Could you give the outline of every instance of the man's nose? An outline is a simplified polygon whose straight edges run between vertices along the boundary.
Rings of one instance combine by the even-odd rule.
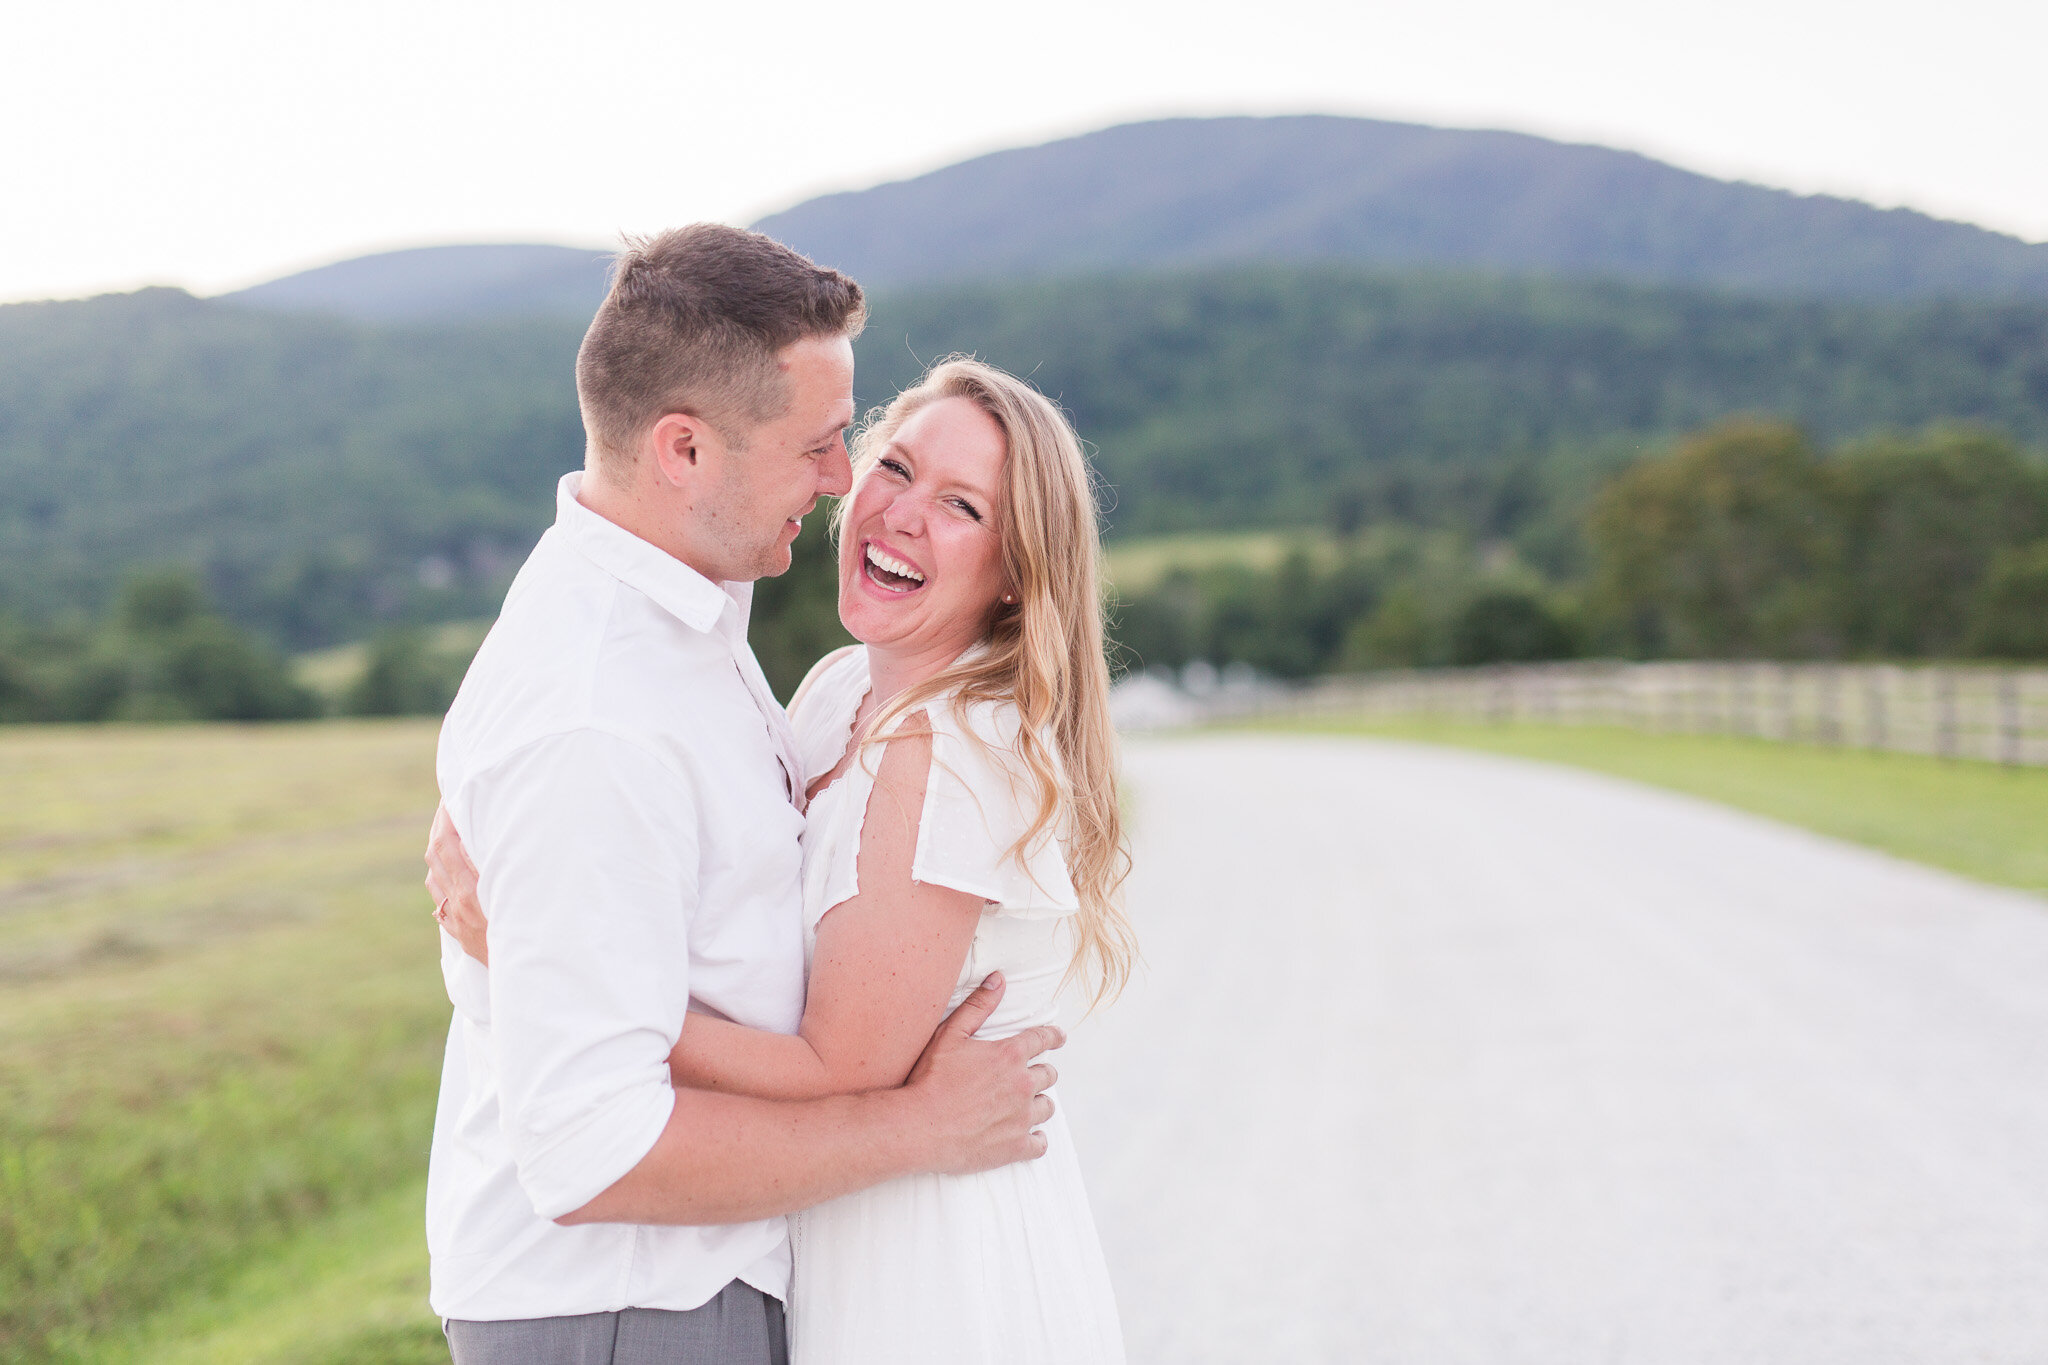
[[[852,483],[850,460],[844,441],[840,439],[835,441],[832,449],[821,463],[818,490],[820,496],[840,497],[850,490]]]

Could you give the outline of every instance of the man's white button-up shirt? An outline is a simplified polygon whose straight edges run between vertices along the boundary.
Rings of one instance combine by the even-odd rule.
[[[521,570],[441,729],[437,769],[443,801],[479,870],[491,952],[488,971],[443,935],[443,973],[454,1006],[431,1156],[427,1213],[434,1310],[445,1319],[502,1320],[642,1308],[688,1310],[736,1278],[785,1298],[790,1265],[783,1219],[716,1227],[554,1223],[632,1170],[661,1134],[674,1104],[666,1060],[691,1007],[759,1028],[794,1033],[804,1004],[800,906],[801,769],[788,725],[745,641],[750,585],[719,585],[581,505],[578,473],[560,481],[557,519]]]

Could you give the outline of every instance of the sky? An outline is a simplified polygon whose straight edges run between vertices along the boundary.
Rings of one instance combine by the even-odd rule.
[[[74,1],[13,9],[0,59],[0,301],[73,296],[166,283],[209,294],[370,251],[433,243],[534,240],[594,245],[700,218],[745,223],[816,193],[902,178],[980,153],[1163,115],[1325,112],[1518,131],[1634,149],[1707,174],[1912,208],[2048,241],[2048,105],[2038,98],[2040,53],[2048,52],[2048,5],[2038,0],[1860,0],[1557,0],[1243,1],[1037,0],[1030,6],[871,0],[862,3],[459,0],[191,0],[181,5]]]

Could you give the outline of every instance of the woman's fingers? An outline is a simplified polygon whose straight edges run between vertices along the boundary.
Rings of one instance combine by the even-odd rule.
[[[1054,1112],[1054,1103],[1051,1098],[1043,1094],[1038,1094],[1032,1101],[1030,1107],[1030,1123],[1034,1129],[1050,1120]]]
[[[442,927],[459,942],[468,955],[488,966],[488,926],[479,904],[473,895],[465,892],[452,897],[444,903],[445,913],[441,919]]]
[[[1049,1064],[1041,1063],[1028,1068],[1034,1084],[1034,1091],[1041,1094],[1052,1087],[1057,1082],[1058,1074],[1055,1068]]]
[[[451,875],[474,874],[475,869],[445,807],[437,807],[430,831],[425,857],[430,867],[438,866]]]
[[[437,807],[423,858],[427,868],[424,882],[435,903],[434,916],[444,931],[456,939],[470,956],[487,963],[487,925],[477,894],[479,877],[444,807]]]

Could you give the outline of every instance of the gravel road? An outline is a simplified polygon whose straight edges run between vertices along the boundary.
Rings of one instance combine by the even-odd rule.
[[[1561,768],[1447,750],[1379,742],[1226,736],[1132,740],[1136,868],[1131,894],[1149,965],[1119,1005],[1081,1027],[1062,1062],[1063,1084],[1136,1363],[1352,1361],[1451,1365],[2048,1362],[2048,901],[1966,881],[1688,798]]]

